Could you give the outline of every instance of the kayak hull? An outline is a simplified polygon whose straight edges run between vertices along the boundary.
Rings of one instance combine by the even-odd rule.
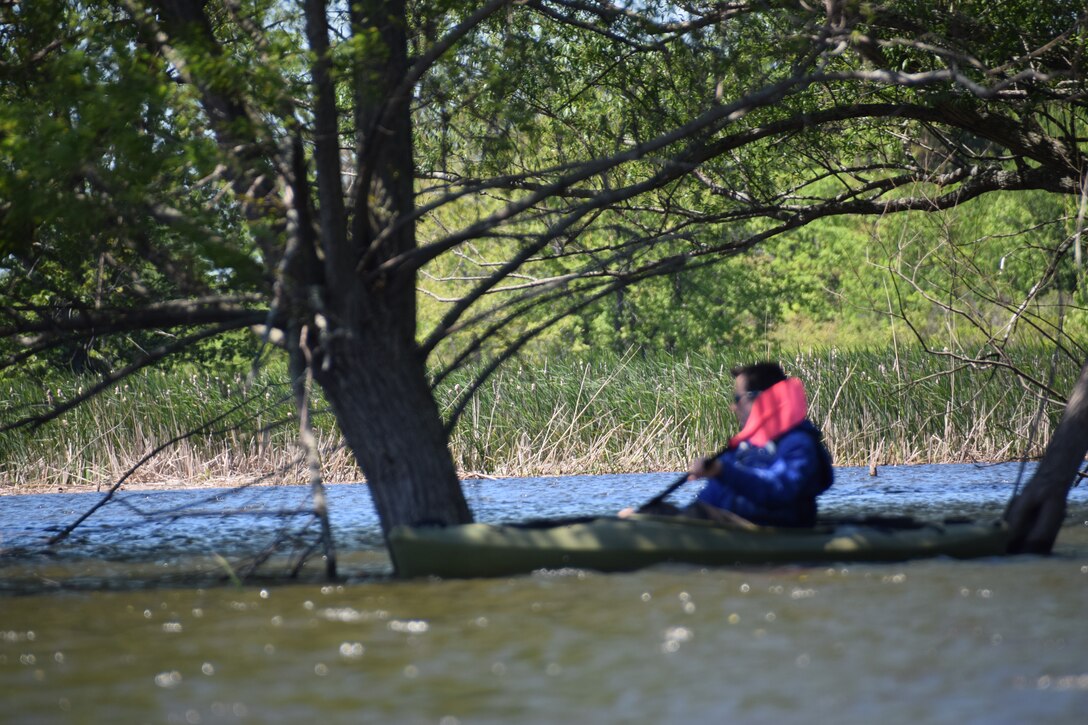
[[[713,522],[677,517],[638,515],[628,518],[602,517],[549,524],[473,524],[444,527],[397,527],[390,532],[389,548],[398,577],[438,576],[451,579],[516,575],[543,569],[579,568],[603,571],[628,571],[663,563],[715,566],[868,561],[897,561],[938,556],[972,558],[1005,554],[1008,541],[1008,529],[1001,523],[950,522],[942,523],[837,523],[802,529],[727,526]]]

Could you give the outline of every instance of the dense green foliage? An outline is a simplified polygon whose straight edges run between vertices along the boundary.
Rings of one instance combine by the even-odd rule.
[[[1010,142],[996,126],[1018,122],[994,115],[973,128],[945,128],[926,119],[845,118],[760,137],[763,128],[830,107],[848,112],[861,104],[936,108],[953,116],[979,107],[963,89],[925,83],[874,89],[827,81],[746,110],[734,124],[709,124],[686,151],[668,150],[612,167],[578,191],[621,189],[659,171],[668,159],[700,157],[699,172],[660,186],[564,230],[473,307],[486,320],[484,310],[527,310],[482,343],[478,325],[456,330],[439,349],[447,360],[477,344],[485,357],[552,315],[555,305],[528,310],[526,291],[565,287],[571,297],[664,260],[684,258],[686,265],[615,292],[546,329],[529,347],[536,352],[624,350],[633,345],[680,354],[749,345],[765,337],[789,346],[871,346],[921,335],[926,345],[969,347],[976,357],[986,345],[1046,340],[1060,322],[1070,333],[1084,326],[1070,240],[1077,229],[1077,197],[1027,191],[974,198],[948,213],[948,179],[1017,167],[1001,148]],[[637,21],[617,13],[612,36],[589,26],[555,27],[506,12],[424,81],[420,133],[420,200],[429,203],[491,174],[511,173],[516,182],[437,207],[420,225],[422,243],[434,242],[519,200],[519,190],[555,178],[550,172],[587,155],[616,156],[698,116],[701,109],[789,79],[809,62],[822,17],[769,2],[757,7],[740,6],[738,23],[711,23],[688,35],[658,29],[659,55],[623,40]],[[953,68],[975,84],[991,83],[1032,53],[1075,86],[1084,82],[1077,62],[1084,38],[1068,35],[1054,45],[1043,39],[1084,11],[1075,1],[1038,5],[1025,3],[928,5],[904,1],[847,8],[864,63],[923,75]],[[547,236],[564,215],[575,216],[579,196],[558,194],[518,221],[497,227],[462,253],[434,259],[424,272],[421,320],[426,331],[528,239]],[[1031,103],[1016,107],[1021,122],[1053,132],[1082,123],[1080,105]],[[854,59],[840,47],[822,70],[828,74],[858,71]],[[1030,294],[1026,320],[1012,323],[1008,341],[1000,329]],[[697,146],[717,144],[731,151],[703,159]],[[483,121],[487,133],[456,135]],[[897,202],[918,212],[891,214]],[[1000,57],[1019,60],[992,72]],[[794,219],[807,215],[812,219],[794,230]],[[648,14],[669,15],[651,2]],[[772,237],[748,251],[753,238]]]
[[[239,296],[255,292],[266,277],[259,256],[236,210],[226,203],[211,181],[217,175],[214,148],[199,119],[179,111],[178,102],[189,90],[147,74],[155,59],[138,44],[138,26],[121,22],[117,10],[100,3],[35,2],[5,5],[0,37],[0,291],[9,325],[62,323],[87,311],[140,309],[166,300],[226,295]],[[131,327],[119,336],[106,324],[91,335],[68,335],[19,363],[18,375],[49,376],[51,371],[101,374],[131,362],[174,336],[161,326]],[[236,336],[193,352],[188,358],[235,357],[242,341]],[[0,351],[5,358],[38,342],[3,338]],[[44,47],[67,52],[41,52]]]
[[[986,196],[946,212],[916,213],[873,220],[841,217],[818,221],[745,254],[709,266],[652,279],[616,293],[540,337],[528,359],[570,349],[585,356],[603,348],[619,354],[632,347],[680,355],[751,347],[766,339],[786,349],[869,348],[922,340],[935,349],[970,349],[972,355],[989,344],[1036,344],[1063,327],[1063,343],[1083,352],[1088,342],[1088,318],[1083,279],[1069,246],[1078,229],[1077,201],[1037,192]],[[438,313],[442,306],[424,292],[419,299],[425,320]],[[1013,311],[1030,299],[1019,321]]]
[[[529,237],[549,237],[513,280],[476,304],[481,321],[512,297],[522,310],[480,347],[497,350],[553,314],[549,305],[533,311],[518,293],[560,279],[567,295],[600,288],[597,279],[634,274],[662,259],[688,257],[688,267],[623,288],[546,330],[537,349],[621,349],[640,344],[677,353],[747,344],[768,335],[785,344],[879,344],[893,339],[881,313],[926,314],[924,294],[956,295],[948,276],[965,273],[949,255],[933,255],[933,244],[958,246],[984,276],[1001,263],[1003,301],[1024,297],[1070,230],[1071,205],[1035,194],[1001,201],[978,200],[950,220],[819,218],[743,257],[735,257],[788,210],[817,209],[833,198],[861,200],[863,186],[909,172],[918,177],[889,198],[943,193],[919,172],[952,169],[968,151],[993,164],[1000,144],[968,129],[937,130],[933,123],[904,120],[896,141],[876,118],[850,123],[844,120],[745,143],[743,149],[701,159],[698,175],[680,177],[585,217],[578,198],[639,183],[703,144],[722,144],[798,113],[861,102],[968,104],[968,95],[942,84],[863,89],[827,78],[765,105],[752,105],[731,124],[712,123],[649,155],[606,163],[571,195],[561,192],[472,240],[460,253],[437,256],[424,271],[420,337]],[[206,118],[191,105],[202,84],[170,82],[155,74],[160,58],[188,51],[184,71],[221,95],[245,90],[251,134],[236,126],[233,136],[254,138],[250,155],[312,120],[311,111],[290,110],[288,95],[304,93],[307,53],[299,47],[300,19],[264,0],[211,9],[213,37],[232,48],[229,59],[191,37],[175,48],[148,46],[122,5],[55,1],[9,6],[0,36],[0,71],[6,80],[0,116],[3,292],[10,307],[34,318],[61,309],[129,307],[165,299],[230,292],[266,294],[277,255],[267,245],[268,227],[254,231],[222,185],[264,170],[224,167]],[[457,228],[480,222],[587,159],[627,153],[697,119],[711,106],[791,78],[811,65],[819,36],[838,21],[784,2],[721,8],[650,2],[625,9],[536,5],[532,13],[509,8],[484,17],[420,76],[414,110],[415,152],[421,245],[440,244]],[[1083,4],[1054,0],[1047,3],[969,3],[945,7],[906,1],[841,8],[863,61],[917,74],[953,67],[975,84],[993,82],[990,66],[1020,68],[1024,52],[1071,87],[1083,81],[1075,64],[1081,39],[1068,33]],[[121,338],[100,333],[40,354],[55,367],[100,369],[131,359],[153,343],[156,331],[136,330]],[[417,2],[406,5],[409,50],[419,58],[479,9],[468,3]],[[332,48],[331,71],[344,78],[381,40],[365,33]],[[1050,131],[1076,122],[1078,107],[1024,105]],[[890,290],[887,272],[923,264],[923,288]],[[1077,285],[1068,258],[1048,289],[1073,303]],[[824,59],[820,74],[855,72],[852,54],[839,52]],[[478,343],[480,331],[466,325],[442,349],[459,351]],[[229,33],[232,19],[260,39],[252,45]],[[346,30],[334,4],[333,29]],[[931,46],[909,41],[921,31]]]

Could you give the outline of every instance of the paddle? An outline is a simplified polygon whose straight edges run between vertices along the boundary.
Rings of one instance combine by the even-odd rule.
[[[671,484],[664,490],[638,508],[635,512],[642,513],[652,507],[659,505],[669,496],[683,485],[689,480],[687,471],[681,477]],[[728,445],[713,456],[710,460],[715,460],[729,450]]]
[[[551,528],[568,525],[588,523],[600,519],[600,515],[589,515],[554,519],[544,518],[533,519],[517,522],[508,522],[502,525],[518,528]],[[643,513],[649,508],[661,503],[670,495],[688,481],[688,472],[683,475],[661,492],[634,511],[636,513]],[[729,450],[728,445],[713,456],[713,461]],[[621,512],[620,517],[625,515]],[[732,517],[736,515],[728,514]]]

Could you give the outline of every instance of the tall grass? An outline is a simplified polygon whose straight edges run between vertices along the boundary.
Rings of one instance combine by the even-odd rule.
[[[762,357],[758,355],[676,358],[636,355],[588,360],[559,359],[531,366],[512,367],[498,374],[469,406],[450,443],[460,470],[500,475],[557,474],[681,470],[695,457],[717,450],[737,428],[729,406],[733,392],[731,366]],[[1007,372],[956,369],[947,359],[902,349],[809,352],[779,357],[788,373],[804,380],[810,401],[810,417],[823,429],[828,447],[838,465],[875,465],[1006,460],[1040,455],[1062,411],[1052,405],[1039,417],[1040,402]],[[1046,350],[1021,350],[1017,362],[1031,372],[1050,369],[1050,355]],[[1054,388],[1069,391],[1079,371],[1071,362],[1058,369]]]
[[[811,400],[812,418],[821,427],[835,460],[844,465],[932,463],[1005,460],[1040,456],[1062,414],[1061,406],[1042,406],[1037,392],[1026,389],[1010,371],[965,369],[946,358],[935,357],[920,350],[899,350],[897,355],[889,350],[798,354],[788,361],[791,373],[805,380]],[[1023,349],[1017,353],[1016,365],[1043,380],[1053,363],[1049,350]],[[1067,361],[1055,371],[1054,389],[1070,392],[1079,372],[1079,367]]]
[[[0,487],[44,486],[61,490],[74,487],[107,487],[124,477],[132,484],[160,483],[164,484],[239,483],[261,477],[276,483],[295,483],[309,480],[297,446],[297,423],[284,370],[271,368],[248,386],[241,375],[150,370],[98,395],[59,419],[37,427],[26,426],[0,434]],[[45,412],[53,401],[65,401],[82,392],[94,379],[70,379],[44,387],[31,381],[7,382],[5,422]],[[325,472],[330,480],[359,480],[359,475],[349,452],[340,447],[340,436],[330,415],[317,415],[315,425],[325,456]],[[161,447],[160,451],[129,476],[132,466]]]
[[[745,354],[678,358],[638,354],[587,359],[560,358],[509,366],[496,374],[474,398],[451,436],[450,448],[462,475],[522,476],[682,470],[691,459],[717,449],[737,428],[729,406],[732,396],[731,366],[763,355]],[[62,488],[111,485],[152,450],[178,438],[127,480],[133,483],[232,483],[264,477],[270,482],[298,483],[308,480],[296,447],[297,431],[283,371],[272,368],[247,389],[241,377],[195,372],[147,372],[96,398],[57,421],[0,434],[0,489],[27,486]],[[955,370],[948,361],[913,349],[842,352],[828,351],[779,356],[788,372],[805,381],[813,420],[821,427],[837,465],[861,465],[1006,460],[1041,454],[1061,411],[1053,406],[1039,417],[1039,400],[1004,372]],[[47,389],[30,382],[7,383],[6,422],[42,409],[51,400],[66,400],[88,382],[73,379]],[[314,418],[328,481],[357,481],[362,477],[328,413]],[[440,406],[449,411],[474,372],[469,369],[438,392]],[[1049,370],[1051,361],[1046,350],[1022,350],[1017,363],[1031,371]],[[1070,390],[1079,370],[1068,362],[1058,369],[1054,389]],[[185,435],[222,415],[222,419],[192,435]]]

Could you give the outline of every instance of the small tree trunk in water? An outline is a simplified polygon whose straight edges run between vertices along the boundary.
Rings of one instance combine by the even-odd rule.
[[[328,511],[327,498],[321,472],[321,462],[316,439],[312,428],[310,406],[311,368],[306,365],[303,358],[303,349],[304,341],[300,341],[300,345],[291,350],[291,369],[297,409],[300,423],[300,442],[303,447],[310,480],[313,511],[320,524],[322,546],[325,558],[327,579],[333,580],[337,578],[337,560]]]
[[[1011,502],[1005,517],[1011,529],[1012,538],[1009,548],[1010,553],[1050,553],[1064,519],[1068,494],[1088,450],[1088,363],[1082,369],[1058,427],[1048,445],[1040,465],[1021,493]]]

